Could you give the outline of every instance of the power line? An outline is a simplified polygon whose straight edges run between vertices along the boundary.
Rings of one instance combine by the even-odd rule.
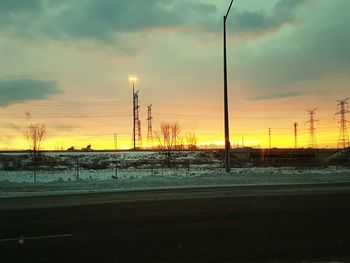
[[[67,103],[30,103],[16,104],[12,104],[9,106],[17,108],[21,107],[25,108],[30,107],[82,107],[89,106],[87,107],[95,106],[99,106],[119,105],[127,105],[127,103],[125,102],[121,102],[115,101],[117,102],[108,101],[104,101],[106,102],[85,102],[81,103],[77,102]],[[4,103],[0,103],[0,106],[6,106],[8,105]]]
[[[106,113],[100,114],[76,114],[78,113],[65,115],[61,114],[48,114],[36,115],[35,113],[30,116],[25,115],[21,112],[20,114],[7,114],[0,117],[0,118],[7,119],[11,118],[11,119],[15,118],[22,119],[33,119],[37,118],[44,119],[58,119],[81,118],[98,118],[119,117],[130,117],[131,115],[125,112],[121,112],[113,114]],[[193,114],[171,113],[161,112],[163,113],[156,113],[155,116],[168,116],[181,117],[181,119],[203,119],[207,120],[210,118],[218,118],[220,115],[215,115]],[[230,118],[234,119],[251,120],[249,119],[264,120],[289,120],[295,117],[288,117],[278,116],[274,117],[266,116],[233,116]]]
[[[104,131],[107,128],[112,131],[114,129],[111,127],[107,127],[110,125],[106,123],[104,124],[98,124],[100,125],[95,124],[79,125],[75,124],[69,125],[71,124],[63,125],[50,125],[49,127],[50,129],[75,131],[81,129],[92,128],[90,127],[98,128],[103,128]],[[199,130],[202,132],[206,132],[210,133],[215,132],[221,132],[221,128],[212,128],[205,126],[202,127],[190,125],[186,125],[182,122],[182,128],[188,130]],[[238,134],[247,133],[247,135],[253,135],[249,132],[253,131],[257,131],[260,129],[254,128],[238,128],[231,132]],[[0,125],[0,128],[9,129],[24,129],[28,127],[24,125],[13,125]],[[275,134],[283,135],[287,131],[291,129],[287,127],[285,128],[274,128]],[[317,130],[330,131],[334,130],[334,127],[329,126],[317,127]],[[126,129],[130,126],[126,125],[125,128]],[[298,135],[300,132],[298,130]],[[153,128],[153,122],[152,125]],[[95,130],[101,130],[97,129]]]
[[[12,115],[0,116],[0,118],[7,119],[36,119],[34,118],[43,119],[68,119],[73,118],[77,119],[84,118],[100,118],[119,117],[129,117],[132,115],[128,114],[105,114],[101,115],[33,115],[30,117],[26,116]]]

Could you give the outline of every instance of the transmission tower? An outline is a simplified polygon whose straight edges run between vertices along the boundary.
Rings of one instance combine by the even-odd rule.
[[[152,104],[148,106],[147,105],[148,111],[148,119],[147,117],[148,124],[147,141],[148,146],[152,146],[153,144],[153,139],[152,122],[152,118],[153,120],[152,113]]]
[[[269,128],[269,148],[270,150],[272,146],[271,145],[271,128]]]
[[[136,140],[135,144],[135,148],[141,148],[142,146],[141,126],[141,122],[139,114],[139,108],[140,110],[139,101],[139,96],[138,91],[139,93],[138,89],[135,93],[134,91],[134,126],[135,124],[134,133],[134,140]],[[137,135],[136,137],[136,133],[137,131]]]
[[[339,127],[340,126],[338,141],[337,147],[340,148],[340,147],[347,148],[345,147],[349,146],[349,138],[347,129],[347,125],[348,121],[346,119],[346,113],[349,113],[350,111],[349,111],[345,108],[348,108],[348,101],[350,98],[346,98],[348,99],[341,100],[337,100],[338,104],[338,110],[340,106],[340,111],[335,113],[335,115],[341,114],[340,115]]]
[[[320,121],[315,119],[315,111],[318,109],[316,108],[312,110],[307,110],[309,118],[309,121],[304,122],[310,124],[309,129],[309,140],[308,147],[311,148],[317,148],[316,132],[315,123],[316,122]]]
[[[294,147],[297,148],[298,148],[298,123],[296,122],[294,122],[294,140],[295,144]]]

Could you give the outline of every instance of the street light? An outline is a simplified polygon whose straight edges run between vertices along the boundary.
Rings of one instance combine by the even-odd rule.
[[[135,129],[136,125],[135,120],[136,122],[135,117],[135,83],[138,79],[135,77],[130,77],[129,80],[132,84],[132,92],[133,96],[132,94],[133,100],[133,149],[136,150],[136,133]]]
[[[225,133],[225,166],[226,172],[230,172],[230,150],[229,129],[229,125],[228,106],[228,102],[227,81],[227,65],[226,44],[226,21],[232,6],[233,2],[233,0],[231,0],[228,10],[226,14],[223,18],[223,28],[224,26],[223,32],[224,52],[224,113]]]

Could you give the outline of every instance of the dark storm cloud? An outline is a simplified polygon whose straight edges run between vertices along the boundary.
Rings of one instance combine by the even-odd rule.
[[[277,2],[273,9],[269,12],[263,10],[257,11],[240,11],[237,9],[234,10],[234,14],[231,19],[233,20],[234,25],[234,29],[240,32],[247,33],[261,33],[276,30],[280,28],[286,24],[293,24],[296,20],[296,10],[298,6],[309,1],[307,0],[282,0]]]
[[[141,1],[137,0],[122,1],[120,0],[87,0],[82,2],[75,1],[74,4],[67,5],[54,19],[52,25],[57,25],[56,29],[51,32],[73,37],[85,37],[101,40],[108,40],[112,39],[115,32],[125,32],[164,28],[183,28],[216,32],[221,29],[221,17],[215,4],[205,4],[194,1],[156,0]],[[277,29],[287,23],[293,23],[296,18],[294,13],[297,6],[309,0],[280,0],[270,12],[262,11],[239,11],[239,9],[233,9],[235,13],[232,17],[237,31],[247,33],[266,32],[272,29]]]
[[[350,22],[350,18],[348,24],[344,24],[334,25],[319,29],[314,32],[306,32],[298,33],[295,37],[295,41],[296,45],[285,44],[277,49],[265,49],[265,53],[243,65],[238,69],[245,79],[249,79],[255,82],[254,86],[258,86],[265,89],[280,90],[284,88],[288,89],[290,85],[299,82],[317,79],[328,74],[349,72],[350,68],[350,36],[348,33]],[[308,90],[312,93],[311,86]]]
[[[21,35],[39,35],[52,38],[75,38],[90,39],[99,42],[115,42],[120,32],[134,32],[158,29],[165,29],[180,28],[184,30],[196,32],[208,31],[217,33],[221,28],[221,14],[215,2],[207,4],[191,0],[186,1],[166,0],[149,0],[145,1],[135,0],[84,0],[76,1],[60,0],[42,0],[16,1],[6,0],[2,3],[4,9],[15,13],[10,16],[1,17],[2,25],[10,24],[13,30],[14,26]],[[295,19],[295,8],[308,0],[280,0],[271,11],[241,11],[237,8],[233,9],[232,19],[237,33],[260,33],[275,30],[287,23],[293,23]],[[20,14],[21,10],[30,10],[28,17]]]
[[[41,0],[1,0],[0,3],[0,13],[16,13],[26,11],[30,11],[37,10],[41,8]]]
[[[6,34],[13,34],[19,36],[29,35],[31,36],[37,32],[38,28],[34,28],[31,26],[41,19],[39,18],[43,11],[42,6],[42,0],[0,0],[0,33],[2,36],[6,36]]]
[[[51,81],[38,80],[34,79],[26,78],[6,78],[4,79],[0,79],[0,91],[1,95],[0,100],[0,106],[7,106],[13,103],[34,100],[44,99],[48,97],[48,95],[60,93],[61,92],[56,83]]]
[[[53,24],[57,25],[53,32],[55,32],[59,35],[64,36],[83,38],[89,38],[100,41],[109,41],[115,39],[115,33],[122,32],[129,32],[167,28],[180,27],[197,20],[209,16],[216,11],[216,7],[212,5],[200,3],[192,3],[191,1],[179,3],[174,0],[150,0],[146,1],[132,0],[127,1],[105,0],[88,0],[83,2],[76,2],[65,9],[53,19]]]
[[[14,3],[11,9],[11,15],[0,17],[1,26],[8,25],[20,35],[27,35],[48,37],[53,39],[60,38],[76,38],[89,39],[101,42],[112,42],[117,38],[116,34],[121,33],[126,33],[156,29],[171,28],[178,28],[199,20],[203,21],[208,20],[211,14],[215,14],[217,9],[215,5],[189,1],[161,0],[149,0],[145,1],[135,0],[90,0],[72,1],[64,0],[60,1],[52,0],[48,0],[40,2],[40,0],[31,0],[32,4],[27,6],[33,9],[25,15],[21,13],[20,6],[16,10]],[[11,7],[3,8],[9,10]]]
[[[350,19],[345,10],[349,10],[350,6],[349,0],[328,1],[320,1],[310,2],[316,5],[309,5],[305,11],[302,18],[304,26],[295,28],[285,39],[281,38],[276,42],[271,41],[255,50],[256,55],[248,56],[244,53],[240,54],[240,64],[235,65],[236,69],[234,74],[249,83],[257,97],[265,97],[259,93],[266,94],[276,94],[277,98],[280,93],[298,92],[299,87],[303,85],[303,91],[307,94],[315,94],[318,89],[317,85],[309,85],[305,84],[331,76],[337,75],[336,79],[333,78],[334,83],[344,88],[343,82],[350,69],[350,34],[348,33],[350,24]],[[307,15],[314,12],[313,18]]]

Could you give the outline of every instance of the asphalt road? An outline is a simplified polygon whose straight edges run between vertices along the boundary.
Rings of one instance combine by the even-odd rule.
[[[95,194],[84,194],[0,199],[0,262],[220,262],[267,261],[276,260],[280,262],[339,260],[344,261],[350,260],[350,183],[345,183],[331,184],[222,187],[217,188],[173,189]]]

